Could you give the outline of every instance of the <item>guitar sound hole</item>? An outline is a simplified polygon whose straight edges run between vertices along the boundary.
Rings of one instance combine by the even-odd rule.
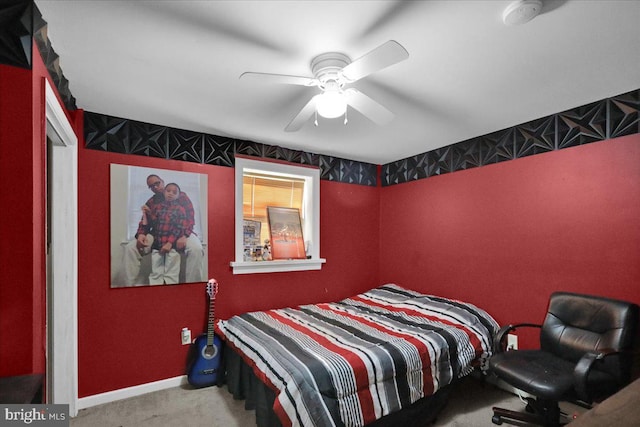
[[[203,358],[208,359],[206,360],[213,359],[217,354],[218,350],[216,346],[205,346],[202,351],[202,354]]]

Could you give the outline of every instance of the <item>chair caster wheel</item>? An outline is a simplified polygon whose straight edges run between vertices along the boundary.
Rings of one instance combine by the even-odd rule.
[[[498,415],[494,415],[493,414],[492,419],[493,424],[500,425],[502,424],[502,420],[501,416]]]

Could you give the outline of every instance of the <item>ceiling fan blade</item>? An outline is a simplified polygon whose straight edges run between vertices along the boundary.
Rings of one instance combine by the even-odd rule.
[[[207,4],[212,2],[201,2],[187,6],[182,3],[169,1],[151,5],[146,2],[127,2],[126,7],[134,8],[123,12],[136,16],[143,16],[152,22],[156,19],[160,19],[164,22],[169,21],[173,23],[173,30],[180,31],[185,27],[213,35],[217,38],[222,37],[233,43],[240,43],[251,48],[260,48],[283,54],[294,53],[291,48],[281,45],[272,34],[263,34],[256,28],[238,26],[221,11],[219,6]]]
[[[380,125],[386,125],[394,119],[395,115],[385,107],[380,104],[361,92],[357,91],[356,89],[350,88],[345,93],[348,105],[349,105],[374,122]]]
[[[344,77],[350,81],[355,81],[364,77],[370,74],[407,59],[409,55],[405,48],[394,40],[390,40],[361,57],[352,62],[343,68],[342,73]]]
[[[405,1],[398,1],[396,2],[391,2],[377,19],[376,19],[368,25],[360,35],[360,37],[365,37],[385,29],[387,27],[398,21],[408,14],[414,13],[416,7],[423,7],[425,2]]]
[[[300,111],[286,127],[284,131],[290,132],[294,132],[300,130],[303,126],[311,117],[315,113],[316,109],[316,100],[319,95],[316,95],[309,100],[309,101]]]
[[[309,77],[274,74],[268,73],[246,72],[241,74],[239,78],[243,80],[253,80],[257,81],[281,84],[286,84],[306,86],[314,86],[318,84],[317,80]]]

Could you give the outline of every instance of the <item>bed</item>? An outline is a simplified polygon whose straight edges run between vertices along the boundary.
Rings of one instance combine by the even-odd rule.
[[[216,322],[215,331],[225,342],[224,362],[228,387],[235,397],[251,399],[249,406],[257,409],[256,417],[258,426],[333,426],[398,425],[403,414],[409,413],[411,419],[428,417],[435,414],[444,404],[452,384],[476,369],[483,370],[492,348],[492,339],[499,327],[495,320],[485,311],[471,304],[424,294],[393,284],[387,284],[340,301],[247,313]]]

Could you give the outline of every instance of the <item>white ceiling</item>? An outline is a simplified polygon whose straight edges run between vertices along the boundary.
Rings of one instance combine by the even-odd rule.
[[[48,34],[80,109],[155,124],[247,140],[378,164],[383,164],[640,88],[640,1],[546,0],[541,14],[522,26],[504,26],[501,16],[509,1],[100,1],[35,0],[48,25]],[[346,127],[340,119],[320,119],[316,128],[311,120],[298,132],[284,132],[284,128],[318,89],[292,85],[262,84],[237,78],[246,71],[312,76],[309,64],[314,55],[335,50],[356,59],[389,40],[396,40],[408,50],[410,58],[357,81],[352,85],[395,113],[395,119],[387,126],[378,126],[351,109]]]

